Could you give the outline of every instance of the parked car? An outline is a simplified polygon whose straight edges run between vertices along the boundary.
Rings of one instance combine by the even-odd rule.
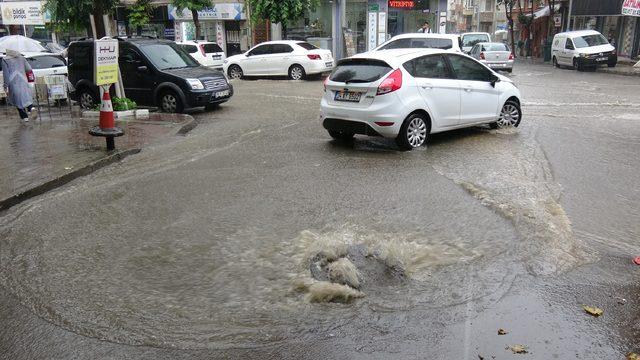
[[[216,42],[196,41],[185,41],[177,43],[180,47],[191,55],[194,59],[198,61],[201,65],[216,69],[223,69],[223,63],[226,57],[222,48]]]
[[[229,57],[224,61],[224,71],[230,78],[237,79],[246,76],[287,76],[293,80],[302,80],[308,75],[330,72],[334,65],[334,60],[330,50],[320,49],[309,43],[302,41],[284,41],[264,42],[254,47],[245,53]]]
[[[482,42],[475,45],[470,52],[470,56],[474,58],[494,70],[503,70],[511,73],[513,69],[514,58],[512,53],[507,45],[503,43],[486,43]]]
[[[159,107],[163,112],[182,112],[188,109],[199,107],[212,108],[229,100],[233,94],[233,89],[221,72],[200,65],[186,52],[172,41],[144,38],[135,38],[125,39],[119,38],[119,65],[126,97],[131,99],[139,104]],[[93,62],[94,40],[84,40],[71,43],[68,51],[69,61],[69,79],[77,90],[71,95],[73,99],[79,101],[82,107],[86,109],[93,108],[99,101],[98,97],[99,91],[93,80],[94,67]]]
[[[451,50],[461,52],[461,40],[459,35],[424,33],[409,33],[395,36],[386,42],[373,49],[373,51],[408,48],[425,48]]]
[[[616,50],[601,33],[593,30],[583,30],[581,31],[576,31],[560,33],[555,35],[552,44],[552,61],[555,67],[566,66],[582,71],[587,67],[595,67],[606,64],[609,67],[615,67],[617,63],[617,55]]]
[[[468,53],[471,51],[472,47],[478,43],[485,42],[490,42],[492,41],[489,33],[481,32],[470,32],[461,34],[462,48],[463,52]]]
[[[340,60],[332,74],[324,83],[325,92],[321,102],[321,120],[329,135],[337,139],[350,139],[356,134],[394,138],[401,149],[408,150],[424,145],[430,134],[477,125],[488,124],[493,128],[508,126],[518,126],[522,117],[520,92],[510,79],[495,72],[469,56],[444,50],[426,50],[405,49],[372,52]]]

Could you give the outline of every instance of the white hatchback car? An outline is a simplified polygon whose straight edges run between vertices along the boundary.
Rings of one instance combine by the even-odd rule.
[[[246,76],[287,76],[293,80],[302,80],[308,75],[330,72],[334,66],[334,61],[330,50],[320,49],[313,45],[302,41],[272,41],[262,43],[254,47],[245,53],[233,56],[227,58],[224,64],[224,71],[229,78],[236,79]]]
[[[217,43],[202,41],[185,41],[177,43],[180,47],[186,51],[197,61],[202,65],[205,66],[216,69],[222,69],[225,58],[225,54],[221,47]]]
[[[368,53],[340,60],[332,74],[324,83],[325,93],[321,101],[321,120],[324,127],[334,139],[350,139],[356,134],[394,138],[401,149],[408,150],[424,145],[429,134],[487,123],[493,128],[519,125],[522,117],[520,92],[512,80],[495,72],[469,56],[444,50],[409,50],[405,49]]]
[[[427,33],[410,33],[395,36],[386,42],[373,49],[373,51],[414,48],[426,48],[450,50],[461,52],[461,40],[459,35]]]

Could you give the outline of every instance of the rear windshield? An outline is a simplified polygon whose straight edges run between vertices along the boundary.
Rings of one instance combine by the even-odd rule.
[[[204,44],[203,46],[205,53],[218,53],[223,52],[223,51],[219,45],[214,43],[210,43],[208,44]]]
[[[489,37],[485,34],[471,34],[467,35],[463,35],[462,40],[463,46],[466,47],[471,47],[479,43],[484,42],[488,42],[490,41]]]
[[[451,39],[429,38],[405,38],[392,41],[385,45],[378,50],[398,49],[407,48],[423,48],[446,49],[450,49],[453,47],[453,43]]]
[[[338,82],[351,83],[367,83],[377,81],[384,75],[391,71],[392,69],[388,64],[381,60],[367,59],[347,59],[339,62],[336,68],[330,76],[330,80]]]
[[[484,45],[483,47],[483,51],[510,51],[507,45],[505,44],[490,44],[488,45]]]
[[[29,58],[27,60],[32,68],[33,69],[46,69],[66,66],[64,59],[59,56],[52,55],[48,56],[41,56]]]
[[[297,43],[297,45],[302,47],[303,48],[307,50],[311,50],[318,49],[317,47],[309,43],[305,42],[300,42],[302,43]]]
[[[198,50],[196,46],[194,45],[179,45],[181,48],[191,54],[192,53],[196,53]]]
[[[188,67],[195,67],[199,66],[197,62],[183,50],[174,44],[164,43],[155,43],[140,46],[140,48],[146,56],[158,69],[163,70],[176,69]]]
[[[573,40],[576,48],[580,48],[610,44],[607,40],[603,35],[599,34],[593,34],[595,35],[590,35],[578,37],[574,38]]]

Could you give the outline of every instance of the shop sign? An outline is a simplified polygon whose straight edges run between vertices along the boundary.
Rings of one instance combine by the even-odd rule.
[[[415,6],[415,1],[405,0],[389,0],[388,4],[389,8],[394,8],[413,9]]]
[[[377,45],[377,21],[378,17],[376,12],[369,12],[368,15],[368,50],[370,50],[374,49]]]
[[[118,66],[118,40],[110,39],[102,40],[95,41],[94,59],[95,63],[95,84],[99,86],[113,84],[118,82],[118,75],[119,71]]]
[[[379,4],[370,4],[369,7],[369,11],[372,12],[378,12],[380,9]]]
[[[217,3],[205,8],[202,10],[198,11],[199,20],[246,20],[246,15],[244,9],[244,4],[240,3]],[[179,20],[184,21],[193,19],[191,10],[183,9],[182,13],[178,13],[173,5],[168,5],[169,20]]]
[[[5,25],[43,25],[51,20],[50,14],[43,12],[44,3],[39,1],[30,1],[26,2],[0,2],[0,11],[2,15],[2,23]]]
[[[554,23],[555,27],[561,27],[562,25],[562,15],[560,14],[554,14]]]
[[[640,0],[625,0],[623,4],[622,11],[622,15],[635,16],[640,16]]]

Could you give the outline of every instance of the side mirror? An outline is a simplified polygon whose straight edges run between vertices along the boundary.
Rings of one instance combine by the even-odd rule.
[[[495,88],[497,82],[501,82],[500,81],[499,77],[492,73],[490,76],[490,79],[489,79],[491,86]]]
[[[145,72],[148,71],[148,67],[146,66],[139,66],[138,65],[137,70],[141,72]]]

